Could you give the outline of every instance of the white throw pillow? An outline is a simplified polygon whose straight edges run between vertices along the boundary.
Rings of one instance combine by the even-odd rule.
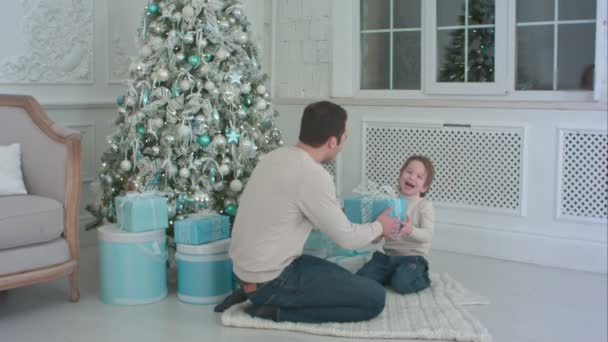
[[[0,146],[0,195],[6,195],[27,194],[27,192],[23,180],[21,165],[21,155],[20,144],[15,143],[7,146]]]

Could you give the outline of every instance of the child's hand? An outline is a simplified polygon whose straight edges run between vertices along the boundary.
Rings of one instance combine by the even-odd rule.
[[[405,222],[404,222],[399,235],[405,235],[407,236],[411,234],[413,230],[413,227],[411,223],[411,219],[409,215],[408,215]]]

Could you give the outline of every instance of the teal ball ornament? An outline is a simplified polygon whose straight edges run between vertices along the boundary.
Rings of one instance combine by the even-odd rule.
[[[157,3],[151,2],[146,7],[146,11],[150,14],[155,15],[153,14],[158,14],[159,10],[159,7]]]
[[[238,206],[235,204],[231,204],[227,206],[225,210],[226,214],[228,214],[230,216],[235,216],[237,212]]]
[[[214,57],[212,54],[204,54],[203,56],[204,60],[208,63],[212,61],[213,61]]]
[[[124,96],[118,96],[116,101],[118,106],[123,107],[125,103],[124,100]]]
[[[193,67],[195,68],[200,64],[201,60],[199,56],[197,55],[191,55],[188,59],[188,63]]]
[[[145,125],[141,124],[139,124],[136,126],[136,130],[138,134],[143,136],[146,132],[146,128]]]
[[[200,135],[197,140],[199,145],[200,145],[204,147],[208,146],[211,143],[211,139],[209,135],[205,134],[204,135]]]

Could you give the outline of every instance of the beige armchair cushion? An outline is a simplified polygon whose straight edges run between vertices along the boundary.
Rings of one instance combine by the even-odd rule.
[[[15,195],[13,196],[0,196],[0,250],[15,247],[35,244],[50,241],[60,237],[64,229],[63,214],[64,210],[63,205],[56,200],[33,195]]]

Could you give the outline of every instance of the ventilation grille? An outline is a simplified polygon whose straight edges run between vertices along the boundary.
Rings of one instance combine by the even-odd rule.
[[[474,127],[458,125],[435,125],[392,123],[370,123],[365,123],[365,150],[363,158],[365,170],[364,174],[367,178],[380,184],[396,185],[400,168],[407,157],[416,154],[428,156],[435,166],[435,177],[427,196],[436,203],[453,206],[521,214],[522,166],[524,138],[524,131],[522,127]]]
[[[608,216],[608,138],[607,132],[599,131],[560,130],[560,187],[558,216],[572,218],[599,220],[606,220]]]

